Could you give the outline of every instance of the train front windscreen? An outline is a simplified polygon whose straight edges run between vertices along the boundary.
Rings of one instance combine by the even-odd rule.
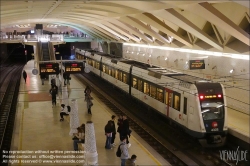
[[[224,117],[224,104],[222,102],[218,101],[201,101],[201,111],[203,119],[204,120],[212,120],[223,119]]]

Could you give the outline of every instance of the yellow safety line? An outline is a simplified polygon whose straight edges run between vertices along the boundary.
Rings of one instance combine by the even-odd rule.
[[[146,153],[150,156],[152,160],[156,162],[158,166],[161,166],[162,165],[150,152],[139,142],[136,138],[132,136],[132,139],[139,144],[139,145],[144,151]]]
[[[19,135],[20,133],[19,140],[19,148],[18,149],[19,151],[22,150],[22,146],[23,134],[23,125],[24,113],[24,109],[22,109],[22,112],[20,125]],[[21,166],[22,165],[21,162],[21,158],[19,158],[19,165]]]
[[[148,151],[136,138],[132,136],[132,139],[136,142],[138,143],[141,148],[141,150],[142,148],[144,152],[148,154],[153,161],[155,161],[158,166],[161,166],[162,164]],[[112,114],[101,105],[103,104],[99,104],[102,106],[100,107],[103,107],[106,112],[111,115]]]
[[[24,108],[22,109],[21,116],[20,124],[19,135],[20,133],[19,140],[19,147],[18,149],[19,151],[22,150],[23,133],[23,129],[24,115],[24,109],[27,108],[28,108],[28,103],[29,105],[28,101],[29,101],[27,93],[25,93],[24,98]],[[22,165],[21,162],[21,158],[19,158],[19,164],[20,166]]]

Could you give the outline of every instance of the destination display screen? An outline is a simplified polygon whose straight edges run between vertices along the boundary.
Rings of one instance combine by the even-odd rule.
[[[46,75],[51,74],[58,74],[59,72],[59,64],[57,63],[47,63],[45,64],[39,64],[40,72],[40,74],[48,74]]]
[[[73,74],[76,73],[82,73],[83,71],[83,63],[65,63],[65,73]]]
[[[190,70],[201,69],[205,69],[205,61],[203,60],[189,60],[189,68]]]

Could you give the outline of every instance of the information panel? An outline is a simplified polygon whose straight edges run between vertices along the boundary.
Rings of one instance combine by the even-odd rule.
[[[76,63],[65,63],[65,73],[72,74],[78,73],[82,73],[83,71],[83,63],[82,62],[78,63],[74,62]]]
[[[59,72],[59,64],[57,63],[46,63],[44,64],[39,64],[40,72],[40,74],[47,74],[45,75],[54,74],[58,74]]]
[[[189,60],[189,68],[190,70],[201,69],[205,69],[205,61],[203,60]]]

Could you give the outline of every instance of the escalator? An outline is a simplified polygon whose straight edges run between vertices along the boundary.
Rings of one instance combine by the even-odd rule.
[[[43,57],[43,61],[50,61],[50,57],[49,50],[48,42],[44,42],[46,43],[41,43],[42,45],[42,51]]]

